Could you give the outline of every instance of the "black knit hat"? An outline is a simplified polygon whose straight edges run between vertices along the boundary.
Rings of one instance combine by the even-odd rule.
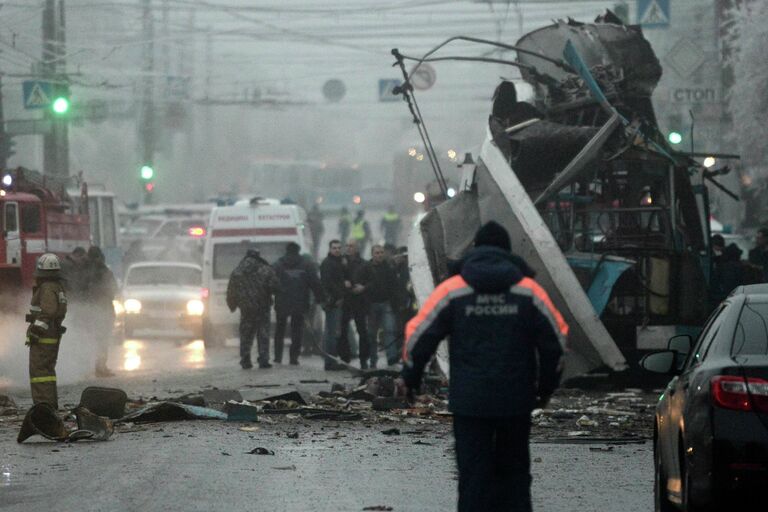
[[[478,230],[473,241],[475,246],[493,246],[507,251],[511,251],[511,241],[508,233],[506,229],[498,223],[494,221],[489,221]]]

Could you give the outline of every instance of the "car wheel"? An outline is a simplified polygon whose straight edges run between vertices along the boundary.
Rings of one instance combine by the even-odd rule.
[[[669,501],[666,486],[666,476],[664,473],[660,450],[657,439],[654,444],[654,464],[655,468],[654,483],[654,492],[655,512],[672,512],[677,510],[673,504]]]

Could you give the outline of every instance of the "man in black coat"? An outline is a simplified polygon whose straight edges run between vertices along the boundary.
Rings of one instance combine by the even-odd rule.
[[[403,351],[404,367],[398,385],[400,392],[409,396],[420,387],[423,371],[443,338],[449,338],[450,372],[449,407],[454,416],[455,449],[459,474],[459,511],[514,511],[531,512],[529,439],[532,409],[545,406],[558,385],[568,327],[544,290],[531,278],[524,275],[513,262],[510,239],[505,229],[495,222],[489,222],[477,232],[474,248],[465,259],[460,274],[443,281],[423,304],[418,314],[406,326],[406,345]]]
[[[399,362],[401,350],[396,345],[394,307],[396,303],[396,287],[397,277],[390,263],[385,257],[384,248],[380,245],[374,245],[371,249],[371,261],[362,266],[358,274],[358,280],[361,284],[360,288],[368,310],[367,326],[368,330],[368,341],[367,348],[361,341],[360,350],[361,365],[364,361],[369,360],[371,368],[376,368],[378,359],[378,331],[382,331],[382,337],[388,364],[393,365]]]
[[[763,227],[757,230],[755,242],[755,247],[749,251],[748,259],[751,264],[759,266],[763,271],[763,282],[768,282],[768,228]]]
[[[351,342],[349,338],[350,322],[354,320],[359,342],[359,347],[367,347],[368,341],[367,320],[368,306],[362,294],[364,289],[359,280],[360,271],[366,264],[365,260],[360,256],[358,242],[354,239],[348,239],[346,246],[346,252],[344,257],[345,269],[345,293],[342,311],[341,330],[338,351],[342,360],[349,362],[353,353]],[[362,357],[363,352],[361,352],[361,369],[368,369],[368,359]]]
[[[345,291],[345,270],[342,255],[341,241],[335,239],[330,241],[328,255],[321,264],[320,270],[322,287],[326,298],[324,309],[325,313],[325,322],[323,342],[323,349],[326,354],[334,357],[338,356],[338,342],[340,331],[342,307]],[[325,357],[325,370],[330,371],[340,370],[344,367],[329,357]]]
[[[310,306],[310,290],[314,296],[316,302],[323,302],[323,293],[315,267],[310,261],[300,255],[300,246],[292,242],[286,245],[285,254],[275,263],[274,268],[280,281],[280,288],[275,298],[276,325],[275,330],[275,352],[274,361],[282,364],[283,345],[287,320],[291,317],[291,344],[289,357],[291,365],[298,365],[302,344],[302,337],[305,318]]]

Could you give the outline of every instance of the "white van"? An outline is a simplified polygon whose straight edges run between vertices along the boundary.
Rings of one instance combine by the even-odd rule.
[[[204,327],[204,338],[207,345],[221,344],[225,338],[236,336],[240,312],[231,313],[226,304],[226,291],[230,275],[250,247],[258,249],[264,259],[273,264],[284,254],[287,243],[294,242],[300,246],[302,253],[312,254],[311,237],[306,222],[306,213],[300,206],[283,204],[274,199],[256,198],[237,202],[234,206],[214,207],[210,217],[203,255],[203,287],[208,290],[208,304]]]

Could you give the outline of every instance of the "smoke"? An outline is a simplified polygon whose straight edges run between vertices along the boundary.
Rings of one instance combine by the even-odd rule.
[[[71,384],[93,376],[97,351],[97,341],[82,308],[71,306],[64,324],[68,329],[61,341],[56,372],[59,385]],[[16,311],[10,311],[6,307],[0,317],[0,388],[24,388],[28,386],[28,368],[29,350],[25,343],[27,324],[24,319],[25,311],[18,311],[18,306]],[[16,301],[17,306],[21,301]]]

